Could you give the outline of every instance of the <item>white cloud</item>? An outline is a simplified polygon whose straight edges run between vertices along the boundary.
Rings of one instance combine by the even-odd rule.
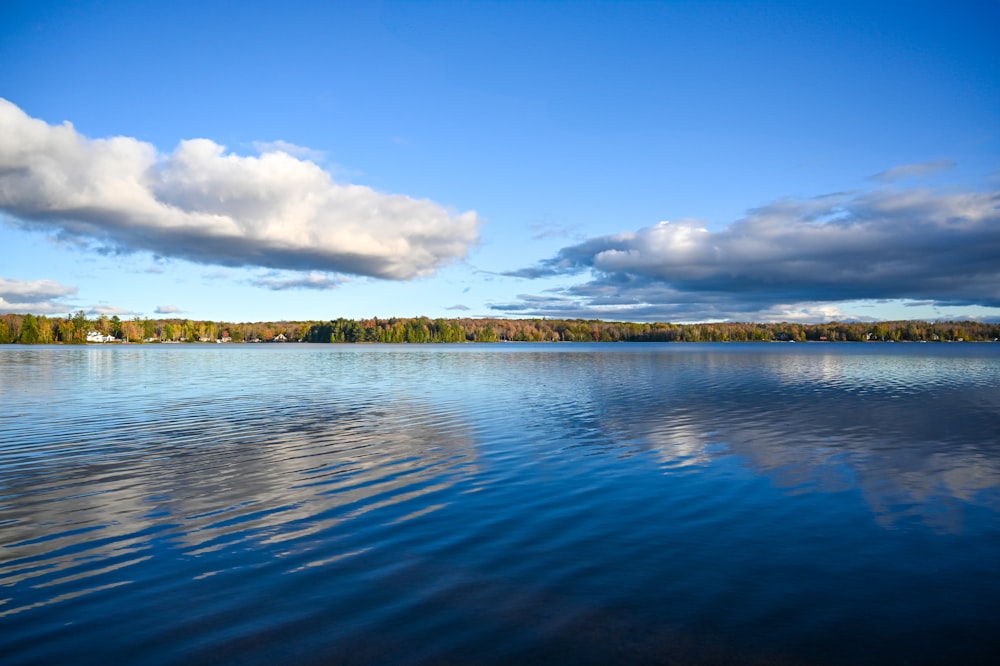
[[[63,301],[65,297],[75,295],[77,291],[76,287],[67,286],[51,280],[44,280],[26,281],[4,278],[0,278],[0,313],[66,314],[73,306]]]
[[[138,314],[133,311],[110,305],[103,304],[91,307],[88,314],[99,316],[134,316]]]
[[[160,305],[155,308],[154,312],[158,314],[176,314],[184,312],[182,309],[175,305]]]
[[[77,133],[70,123],[54,126],[30,117],[9,101],[0,99],[0,208],[25,224],[56,230],[70,236],[88,238],[104,248],[141,251],[207,264],[342,273],[402,281],[431,274],[442,266],[462,258],[478,240],[479,217],[473,212],[455,213],[434,202],[381,193],[364,186],[336,184],[325,170],[284,150],[269,150],[257,157],[238,156],[208,139],[183,140],[172,154],[160,155],[152,145],[129,137],[89,139]]]
[[[66,314],[73,307],[46,301],[34,301],[12,302],[0,297],[0,313],[24,314],[28,313],[40,315],[45,315]]]
[[[25,302],[29,300],[40,299],[45,300],[70,295],[77,293],[77,289],[51,280],[42,280],[28,281],[0,278],[0,296],[13,302]]]

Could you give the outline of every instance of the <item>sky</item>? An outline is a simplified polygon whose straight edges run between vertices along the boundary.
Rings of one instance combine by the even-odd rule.
[[[188,319],[238,322],[383,317],[537,317],[669,322],[1000,319],[1000,2],[290,2],[172,2],[4,0],[0,8],[0,312]]]

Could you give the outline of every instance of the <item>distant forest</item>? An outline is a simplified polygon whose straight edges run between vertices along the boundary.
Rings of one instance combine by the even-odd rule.
[[[807,324],[785,323],[735,323],[731,322],[690,324],[615,322],[573,319],[484,319],[376,318],[353,320],[340,318],[328,321],[235,323],[184,319],[121,319],[117,316],[89,318],[81,311],[60,318],[20,314],[0,315],[0,344],[82,344],[90,341],[132,343],[214,342],[241,343],[305,342],[318,343],[432,343],[528,341],[533,342],[719,342],[734,341],[994,341],[1000,338],[1000,324],[965,321],[932,322],[906,321]]]

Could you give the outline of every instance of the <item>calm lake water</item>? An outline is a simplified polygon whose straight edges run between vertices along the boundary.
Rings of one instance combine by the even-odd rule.
[[[1000,344],[812,344],[213,345],[46,347],[0,346],[0,661],[6,664],[352,663],[985,664],[1000,658]]]

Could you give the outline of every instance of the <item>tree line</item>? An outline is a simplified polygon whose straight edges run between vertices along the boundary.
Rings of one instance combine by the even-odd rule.
[[[236,323],[204,320],[131,318],[125,321],[116,316],[89,318],[83,310],[60,317],[13,314],[0,315],[0,344],[79,344],[88,342],[88,334],[97,333],[105,340],[134,343],[194,342],[431,343],[482,342],[680,342],[811,341],[992,341],[1000,338],[1000,323],[961,321],[941,321],[833,322],[818,324],[728,322],[689,324],[619,322],[596,320],[566,319],[401,318],[339,319],[325,321]]]
[[[100,316],[89,318],[83,310],[60,317],[49,317],[30,314],[0,314],[0,344],[18,343],[25,344],[85,344],[89,334],[96,333],[119,342],[139,343],[144,342],[270,342],[276,340],[302,340],[315,322],[273,322],[235,323],[175,318],[163,319],[135,318],[124,320],[116,316]]]

